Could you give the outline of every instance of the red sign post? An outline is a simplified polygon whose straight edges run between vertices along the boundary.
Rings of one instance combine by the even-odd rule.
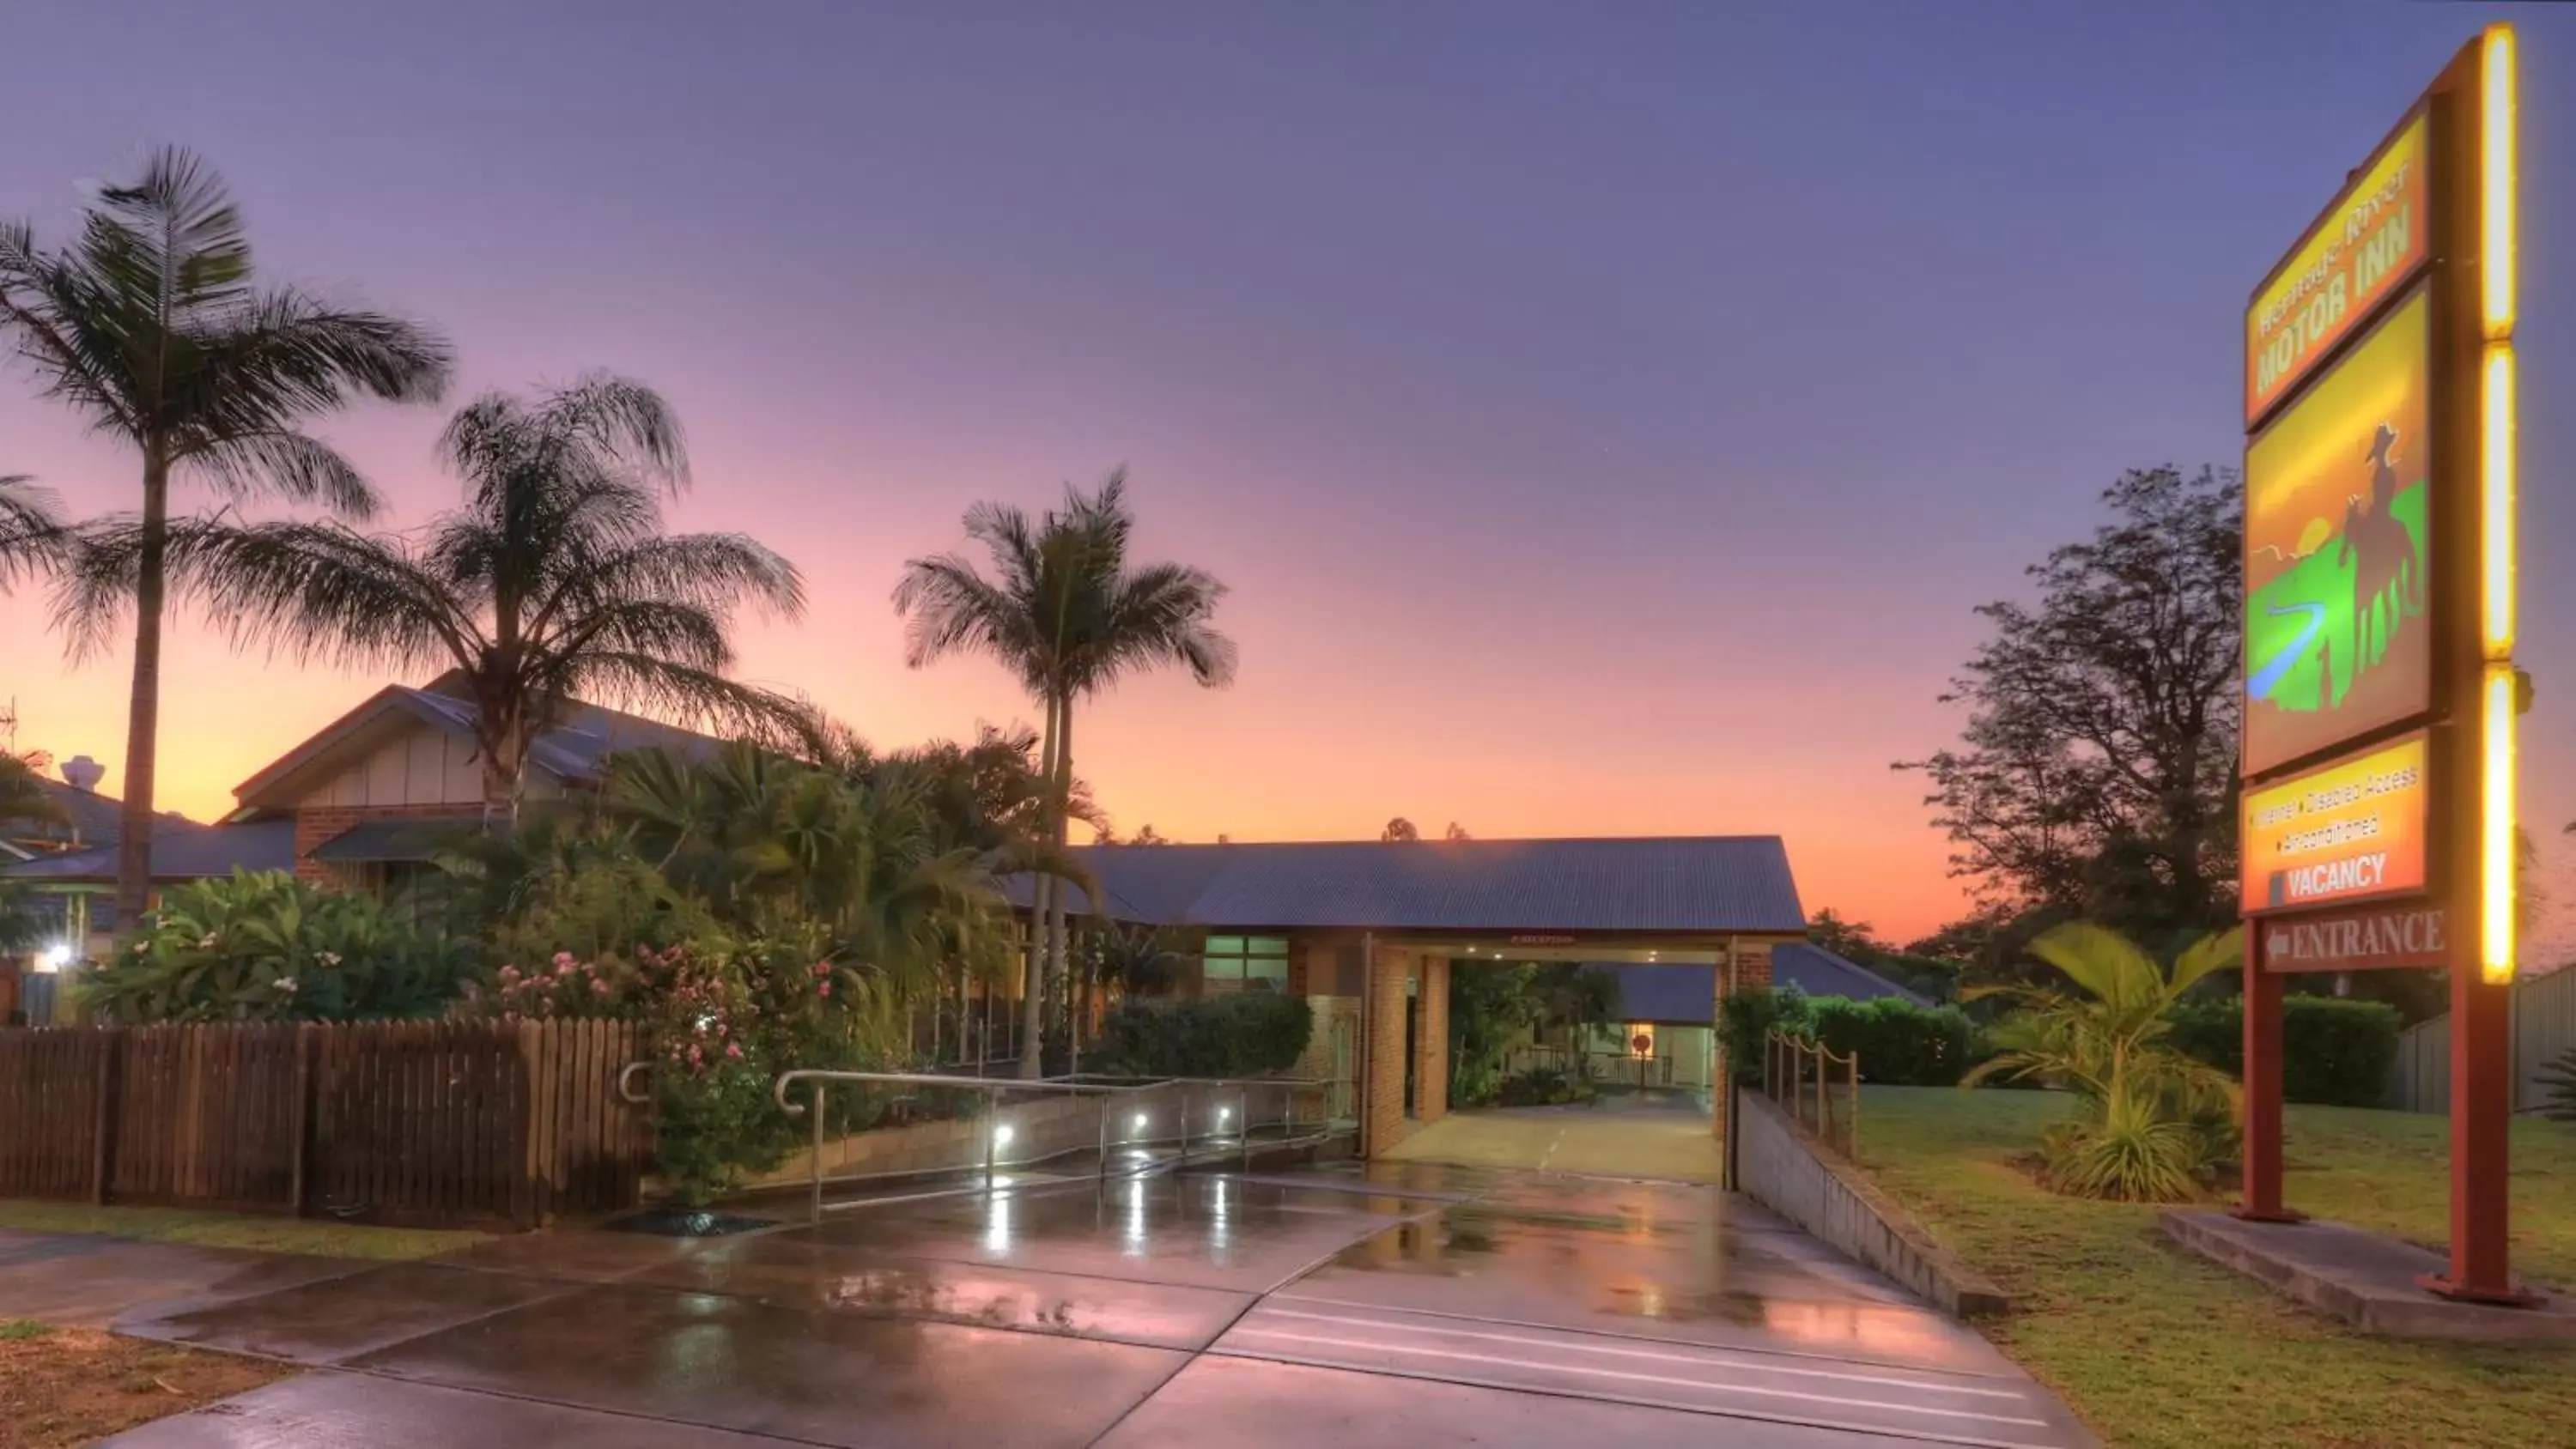
[[[2506,1212],[2515,890],[2514,749],[2516,38],[2498,25],[2464,48],[2250,299],[2246,320],[2247,496],[2242,907],[2250,925],[2245,970],[2244,1218],[2297,1221],[2282,1197],[2282,991],[2288,973],[2438,966],[2451,978],[2452,1223],[2449,1272],[2425,1279],[2428,1290],[2487,1303],[2530,1304],[2509,1273]]]

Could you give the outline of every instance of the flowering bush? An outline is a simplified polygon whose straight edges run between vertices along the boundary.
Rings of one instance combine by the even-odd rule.
[[[96,1018],[113,1023],[399,1019],[435,1016],[445,1010],[461,989],[463,957],[458,945],[412,931],[370,897],[324,891],[281,872],[237,873],[232,876],[173,886],[133,936],[82,983],[79,999]]]
[[[465,991],[469,1002],[499,1014],[538,1019],[620,1019],[632,1016],[639,974],[631,965],[615,957],[580,961],[570,951],[557,951],[545,966],[523,970],[513,963],[500,966],[489,989],[470,983]]]

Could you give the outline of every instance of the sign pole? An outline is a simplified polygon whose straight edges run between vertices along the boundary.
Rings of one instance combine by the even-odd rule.
[[[2448,1274],[2426,1277],[2423,1287],[2451,1298],[2515,1306],[2536,1305],[2538,1296],[2516,1289],[2510,1277],[2508,1231],[2508,1133],[2512,1106],[2510,986],[2487,982],[2477,971],[2454,969],[2452,975],[2451,1128],[2451,1230]]]
[[[2243,968],[2243,1097],[2242,1196],[2234,1216],[2256,1222],[2296,1222],[2305,1217],[2283,1204],[2283,979],[2265,967],[2264,932],[2258,923],[2247,934]]]

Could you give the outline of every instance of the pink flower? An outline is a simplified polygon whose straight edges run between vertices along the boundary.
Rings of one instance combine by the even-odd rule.
[[[559,951],[552,957],[554,965],[561,967],[573,961],[572,953],[565,951]]]
[[[603,996],[610,994],[611,988],[606,980],[595,976],[591,980],[591,987],[594,995]]]
[[[728,1058],[736,1060],[742,1059],[744,1054],[739,1043],[729,1043],[726,1048],[726,1054]]]
[[[831,982],[827,979],[819,982],[817,986],[818,995],[822,997],[830,997],[832,988]]]
[[[703,1060],[703,1053],[700,1047],[693,1045],[689,1049],[687,1055],[692,1065],[700,1064]]]
[[[505,965],[498,972],[499,979],[505,984],[515,982],[520,976],[519,970],[513,965]]]
[[[811,974],[819,977],[827,975],[830,969],[827,961],[817,961],[811,969]]]

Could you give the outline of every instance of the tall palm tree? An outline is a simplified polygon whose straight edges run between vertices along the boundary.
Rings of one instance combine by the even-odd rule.
[[[685,488],[689,474],[678,420],[663,399],[639,382],[603,375],[527,400],[495,392],[460,410],[442,434],[441,457],[465,481],[465,501],[414,536],[368,537],[335,522],[173,527],[167,549],[173,576],[229,624],[238,642],[259,641],[299,659],[377,670],[452,668],[473,705],[488,822],[515,817],[533,742],[578,698],[749,728],[798,713],[787,701],[729,678],[732,618],[746,603],[792,617],[803,608],[801,577],[788,561],[742,534],[663,535],[661,497]],[[85,615],[107,596],[142,545],[131,528],[93,534],[75,612]]]
[[[190,152],[172,147],[153,154],[135,184],[102,189],[87,211],[77,237],[59,250],[40,250],[25,222],[0,222],[0,336],[34,372],[42,395],[63,402],[133,450],[140,462],[142,493],[130,578],[136,617],[117,891],[120,918],[133,920],[146,904],[153,815],[167,531],[173,482],[193,479],[226,499],[272,494],[364,517],[375,507],[375,494],[345,458],[300,428],[362,395],[397,401],[435,400],[451,370],[449,349],[437,336],[399,317],[331,305],[294,288],[258,290],[243,222],[219,176]]]
[[[48,568],[60,555],[70,536],[56,511],[51,493],[36,487],[25,476],[0,476],[0,591],[5,591],[19,576]]]
[[[1044,716],[1041,772],[1050,783],[1046,831],[1059,852],[1066,843],[1072,768],[1072,721],[1075,702],[1101,693],[1130,671],[1179,664],[1211,688],[1232,681],[1236,649],[1210,622],[1226,587],[1201,569],[1170,563],[1131,565],[1128,558],[1134,523],[1120,469],[1090,496],[1068,485],[1064,506],[1035,519],[1013,505],[978,504],[964,517],[967,535],[984,546],[996,576],[988,579],[973,560],[955,552],[910,560],[893,599],[898,614],[907,619],[907,664],[918,669],[954,653],[984,653],[1002,662],[1040,702]],[[1039,877],[1040,946],[1033,941],[1023,1008],[1024,1040],[1032,1049],[1041,1040],[1048,981],[1065,970],[1067,894]],[[1037,1050],[1024,1048],[1020,1072],[1033,1077],[1042,1073]]]

